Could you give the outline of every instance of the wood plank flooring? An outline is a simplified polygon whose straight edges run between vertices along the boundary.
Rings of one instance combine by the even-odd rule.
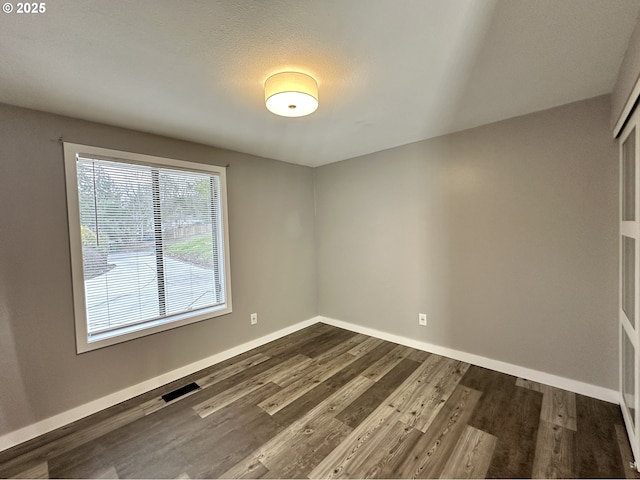
[[[0,478],[585,478],[638,478],[628,467],[631,453],[618,406],[569,392],[322,324],[317,324],[60,429],[0,453]],[[167,403],[161,396],[194,381],[200,388]]]

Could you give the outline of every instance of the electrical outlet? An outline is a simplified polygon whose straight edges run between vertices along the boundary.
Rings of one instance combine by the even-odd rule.
[[[256,325],[258,321],[258,314],[256,313],[252,313],[250,316],[250,321],[251,325]]]
[[[427,326],[427,315],[423,313],[419,313],[419,325],[423,326]]]

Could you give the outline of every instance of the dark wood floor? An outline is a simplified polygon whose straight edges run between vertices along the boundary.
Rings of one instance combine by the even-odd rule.
[[[317,324],[61,429],[0,453],[0,476],[42,478],[204,478],[232,477],[257,478],[573,478],[634,476],[628,465],[631,455],[618,406],[551,387],[322,324]],[[167,403],[160,396],[194,380],[200,389]]]

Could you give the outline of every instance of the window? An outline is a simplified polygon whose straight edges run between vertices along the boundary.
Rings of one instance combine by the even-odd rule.
[[[66,143],[64,147],[77,347],[79,353],[144,336],[231,312],[225,168]]]

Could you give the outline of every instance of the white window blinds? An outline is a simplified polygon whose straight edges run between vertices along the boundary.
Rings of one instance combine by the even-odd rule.
[[[163,325],[198,315],[202,316],[227,309],[226,261],[221,178],[219,173],[136,163],[77,152],[75,159],[86,330],[86,338],[88,343]]]

